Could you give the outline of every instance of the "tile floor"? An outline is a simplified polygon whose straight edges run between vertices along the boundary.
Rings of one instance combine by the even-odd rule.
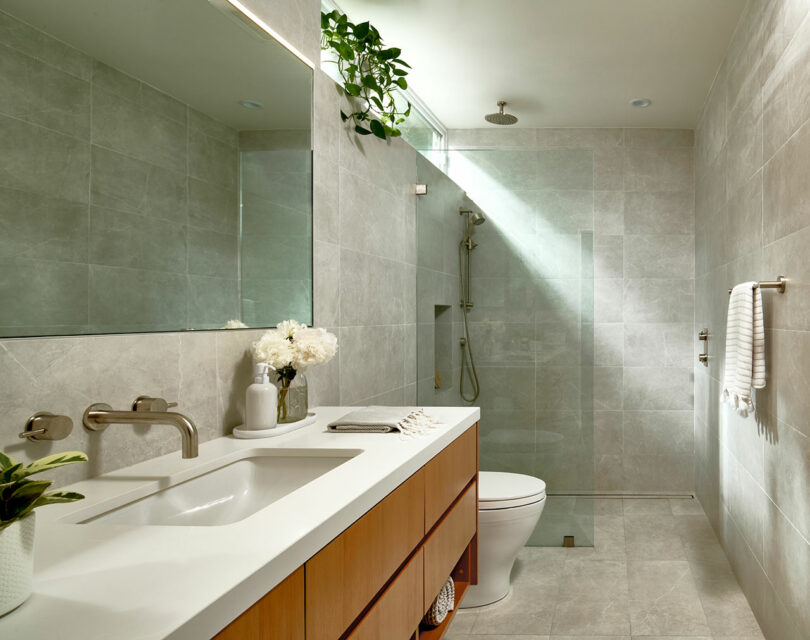
[[[595,546],[591,548],[524,548],[513,570],[513,591],[504,601],[480,608],[459,611],[446,637],[453,640],[626,640],[641,638],[648,640],[763,640],[763,636],[700,504],[695,500],[641,499],[595,500]]]

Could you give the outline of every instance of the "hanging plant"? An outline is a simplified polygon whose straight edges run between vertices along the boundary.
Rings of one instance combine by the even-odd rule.
[[[402,50],[396,47],[386,48],[377,29],[367,21],[356,25],[350,22],[346,15],[336,10],[321,13],[322,49],[331,51],[335,54],[337,67],[343,80],[343,87],[347,96],[356,99],[351,102],[358,107],[350,115],[341,110],[341,117],[344,122],[351,120],[357,133],[363,135],[373,134],[382,139],[399,136],[401,132],[397,127],[410,115],[411,105],[407,100],[405,111],[400,111],[396,103],[394,93],[398,89],[406,89],[409,65],[399,57]]]

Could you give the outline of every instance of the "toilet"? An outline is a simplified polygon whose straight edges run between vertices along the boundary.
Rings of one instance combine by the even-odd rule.
[[[544,509],[546,498],[546,484],[538,478],[520,474],[500,472],[479,472],[478,584],[469,586],[460,605],[461,608],[479,607],[503,599],[509,592],[511,570],[520,550],[528,540]]]

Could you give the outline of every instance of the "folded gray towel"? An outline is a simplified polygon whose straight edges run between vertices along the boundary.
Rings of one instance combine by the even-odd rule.
[[[408,435],[415,435],[423,433],[436,427],[441,424],[430,417],[421,409],[379,406],[370,406],[355,410],[328,424],[328,430],[335,432],[370,433],[386,433],[398,431]]]

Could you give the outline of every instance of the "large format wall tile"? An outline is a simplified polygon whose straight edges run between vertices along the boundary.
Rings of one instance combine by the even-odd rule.
[[[810,500],[807,493],[807,418],[810,407],[806,401],[808,334],[807,258],[810,188],[806,177],[810,160],[810,77],[807,64],[810,50],[810,23],[807,3],[779,0],[748,3],[706,104],[696,133],[697,228],[696,265],[699,276],[696,291],[696,328],[709,327],[709,368],[696,367],[695,474],[697,492],[768,639],[810,637],[810,618],[801,602],[808,598],[807,566]],[[756,412],[743,418],[719,402],[724,365],[727,289],[740,281],[773,279],[782,273],[791,285],[785,295],[763,292],[765,310],[767,383],[755,396]]]
[[[57,261],[79,263],[86,260],[88,240],[87,235],[87,205],[20,190],[0,187],[0,254],[9,259],[16,258],[31,259],[44,258]]]
[[[0,185],[72,201],[87,203],[87,187],[90,171],[90,147],[89,143],[19,120],[0,115]]]
[[[810,169],[810,120],[774,156],[764,168],[763,205],[763,243],[767,244],[789,234],[804,228],[810,224],[810,195],[807,188],[807,174]]]
[[[95,205],[184,223],[186,219],[186,178],[185,173],[168,170],[95,145],[92,149],[91,203]],[[226,220],[231,216],[222,216]]]
[[[186,171],[186,127],[176,121],[110,93],[98,89],[93,92],[93,102],[92,137],[94,144],[129,155],[135,158],[173,171],[182,172]]]

